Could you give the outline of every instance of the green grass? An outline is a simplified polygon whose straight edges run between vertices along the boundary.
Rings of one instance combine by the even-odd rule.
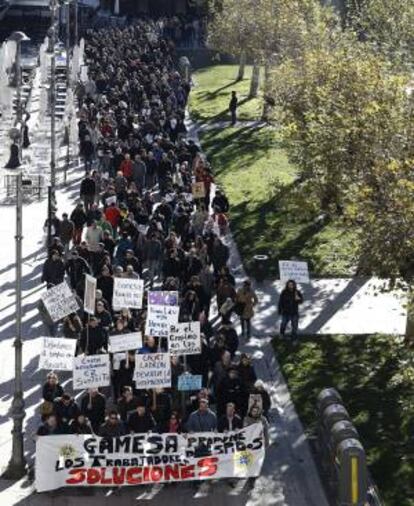
[[[248,96],[249,92],[252,67],[246,66],[245,76],[242,81],[236,82],[238,67],[237,65],[218,65],[197,70],[193,75],[196,84],[191,93],[189,106],[192,117],[199,121],[216,121],[229,120],[230,116],[228,111],[228,107],[230,99],[231,91],[236,90],[239,99],[238,118],[241,120],[255,120],[260,119],[262,111],[262,103],[260,97],[249,99]]]
[[[306,431],[311,432],[315,429],[315,411],[317,394],[325,387],[335,387],[339,391],[358,431],[366,451],[371,472],[386,506],[414,506],[414,407],[413,403],[414,397],[413,369],[407,366],[414,361],[414,351],[403,344],[401,337],[380,335],[358,336],[326,335],[309,337],[301,336],[301,346],[294,348],[277,338],[274,341],[274,348],[290,391],[292,398]]]
[[[253,274],[251,267],[252,258],[255,254],[264,253],[270,255],[269,277],[277,277],[278,259],[302,258],[309,262],[311,271],[318,276],[336,276],[349,275],[352,271],[354,262],[355,236],[345,229],[341,222],[320,224],[316,219],[319,210],[306,198],[306,191],[295,181],[296,171],[289,161],[278,131],[269,127],[257,128],[238,127],[200,131],[200,141],[212,164],[217,183],[222,187],[228,196],[231,206],[231,227],[247,270]]]

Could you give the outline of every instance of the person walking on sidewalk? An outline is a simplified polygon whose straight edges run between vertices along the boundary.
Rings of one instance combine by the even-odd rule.
[[[297,288],[296,282],[293,280],[289,280],[280,295],[278,306],[278,312],[282,318],[280,329],[281,336],[285,336],[286,327],[290,321],[292,330],[291,334],[294,342],[297,340],[297,336],[299,316],[299,306],[303,301],[303,295]]]
[[[237,95],[235,91],[231,91],[231,97],[229,105],[229,109],[231,114],[231,124],[233,127],[236,123],[237,119],[237,114],[238,100]]]
[[[242,332],[242,337],[247,337],[245,338],[250,339],[251,335],[251,319],[254,315],[254,307],[258,302],[258,300],[255,292],[251,286],[250,280],[246,280],[241,288],[237,292],[235,309],[236,313],[240,316]]]

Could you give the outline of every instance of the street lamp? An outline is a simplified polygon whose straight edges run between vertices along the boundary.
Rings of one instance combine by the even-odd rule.
[[[22,175],[20,171],[16,176],[16,234],[15,238],[16,244],[16,337],[14,342],[15,354],[15,386],[13,399],[11,409],[11,416],[13,420],[12,439],[12,454],[3,478],[13,480],[22,478],[26,472],[26,461],[24,455],[23,421],[26,414],[24,409],[25,405],[23,396],[22,373],[22,313],[21,294],[22,259]]]
[[[22,118],[21,90],[22,83],[21,60],[21,43],[24,41],[30,41],[30,39],[27,35],[20,31],[15,31],[9,36],[8,41],[12,41],[16,43],[16,49],[15,72],[16,94],[16,123],[21,122]]]

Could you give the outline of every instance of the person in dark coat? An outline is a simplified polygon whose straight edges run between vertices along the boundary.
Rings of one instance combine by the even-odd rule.
[[[104,437],[119,437],[125,435],[127,432],[125,424],[120,419],[118,414],[116,410],[110,410],[108,414],[107,420],[100,426],[98,433],[99,436]]]
[[[118,411],[122,420],[125,422],[127,421],[129,414],[135,411],[139,403],[139,399],[133,395],[132,386],[124,386],[122,389],[122,395],[118,400],[117,405]]]
[[[44,385],[43,384],[42,395],[43,399],[48,402],[54,402],[55,398],[59,398],[63,395],[64,391],[62,387],[59,383],[58,376],[54,372],[50,372],[47,376],[47,379]]]
[[[73,222],[74,226],[74,230],[73,241],[75,245],[79,245],[81,241],[83,229],[87,221],[87,217],[84,208],[83,203],[79,203],[76,207],[72,212],[69,219]]]
[[[285,335],[286,328],[289,322],[291,323],[292,330],[291,334],[293,339],[296,340],[297,336],[299,317],[299,305],[303,303],[303,295],[297,288],[296,282],[293,280],[289,280],[280,295],[278,306],[278,312],[282,318],[280,329],[281,336]]]
[[[81,435],[86,434],[92,434],[93,430],[90,422],[87,417],[86,418],[84,414],[80,413],[77,417],[77,418],[72,420],[69,425],[69,429],[71,434]]]
[[[237,114],[238,100],[237,96],[236,91],[232,91],[231,94],[231,98],[229,104],[229,110],[231,114],[231,125],[234,126],[237,120]]]
[[[38,428],[37,432],[37,436],[42,436],[59,435],[64,434],[58,422],[57,416],[53,414],[49,414],[45,422]]]
[[[230,402],[226,404],[226,413],[219,417],[218,422],[217,428],[218,432],[222,433],[228,431],[232,431],[240,429],[243,427],[243,421],[241,417],[236,413],[236,407],[234,403]]]
[[[46,260],[43,266],[43,269],[41,281],[46,283],[48,289],[63,282],[65,275],[65,266],[63,261],[59,253],[55,249],[52,253],[51,257]]]
[[[91,316],[87,325],[82,331],[80,340],[79,345],[80,350],[87,355],[94,355],[99,353],[103,349],[107,350],[107,341],[104,330],[100,326],[99,328],[98,320],[95,316]]]
[[[146,405],[138,405],[135,412],[130,415],[127,423],[129,432],[138,434],[141,433],[146,433],[154,430],[156,426],[155,420],[151,414],[147,410]]]
[[[82,414],[89,419],[94,432],[97,433],[99,430],[99,428],[105,420],[105,415],[106,399],[104,395],[100,393],[98,389],[92,388],[82,396],[80,405],[80,409]]]
[[[54,404],[54,412],[56,415],[59,424],[62,430],[66,434],[70,432],[69,428],[69,424],[72,420],[76,418],[80,412],[79,408],[74,399],[68,393],[64,393],[60,398],[55,399]]]
[[[263,415],[267,418],[268,418],[268,414],[271,407],[271,399],[269,394],[265,388],[264,382],[260,379],[255,381],[254,387],[250,390],[249,394],[253,395],[257,394],[261,396],[262,402],[262,409]]]
[[[84,281],[85,274],[91,274],[91,269],[87,261],[79,255],[77,250],[73,250],[70,257],[66,263],[66,271],[69,277],[70,285],[74,289],[76,289],[78,283]]]
[[[96,184],[94,180],[88,172],[85,177],[82,181],[80,187],[80,196],[84,203],[85,211],[88,212],[94,203],[96,192]]]
[[[238,373],[241,380],[247,389],[251,389],[257,379],[257,376],[253,365],[252,365],[250,356],[243,352],[240,356],[240,361],[237,367]]]
[[[228,369],[227,374],[224,378],[218,385],[216,390],[217,398],[217,410],[218,414],[222,414],[225,412],[225,408],[228,402],[234,403],[238,412],[244,417],[247,410],[247,404],[248,400],[246,388],[239,377],[236,367],[232,366]]]

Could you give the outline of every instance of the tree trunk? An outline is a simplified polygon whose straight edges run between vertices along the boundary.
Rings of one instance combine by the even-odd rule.
[[[237,81],[241,81],[244,77],[246,60],[246,55],[245,51],[242,51],[240,55],[239,63],[239,67],[238,72]]]
[[[266,58],[264,68],[264,98],[262,116],[262,121],[268,121],[271,107],[270,104],[270,62],[268,58]]]
[[[249,94],[249,98],[257,97],[259,88],[260,80],[260,66],[256,63],[258,62],[254,62],[254,64],[252,72],[250,90]]]
[[[407,316],[405,334],[405,340],[406,344],[414,344],[414,309],[413,304],[414,300],[413,293],[413,288],[414,287],[410,286],[407,298]]]

